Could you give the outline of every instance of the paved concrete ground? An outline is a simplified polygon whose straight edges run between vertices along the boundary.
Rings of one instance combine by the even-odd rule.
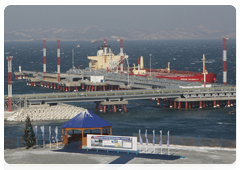
[[[134,153],[127,154],[126,152],[124,153],[110,152],[102,151],[96,152],[96,150],[92,150],[88,152],[83,149],[77,150],[56,150],[56,147],[51,149],[47,146],[46,148],[28,149],[30,150],[23,149],[19,149],[5,150],[4,155],[5,162],[9,164],[231,164],[235,162],[236,158],[236,149],[197,147],[175,146],[175,145],[170,147],[170,155],[168,156],[168,149],[163,147],[162,152],[163,155],[160,155],[161,151],[158,145],[155,149],[155,153],[160,154],[158,155],[146,154],[142,153],[137,155]],[[154,152],[149,146],[149,152]],[[143,152],[145,151],[145,147],[142,147]]]

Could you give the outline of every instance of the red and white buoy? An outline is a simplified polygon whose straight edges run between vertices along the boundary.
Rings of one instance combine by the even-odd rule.
[[[121,63],[121,75],[123,72],[123,39],[120,39],[120,49]]]
[[[6,58],[8,61],[8,111],[13,111],[12,108],[12,64],[13,56],[9,56]]]
[[[57,69],[58,79],[57,79],[59,83],[60,81],[60,41],[58,38],[57,43]]]
[[[226,43],[228,39],[229,38],[224,38],[222,39],[223,41],[223,84],[226,85],[227,83],[227,56]]]
[[[45,81],[46,67],[46,39],[43,39],[43,72],[44,76],[43,74],[43,78]]]

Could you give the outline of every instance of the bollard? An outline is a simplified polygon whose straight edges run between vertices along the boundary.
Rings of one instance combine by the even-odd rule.
[[[117,150],[117,153],[119,153],[119,150]]]
[[[88,149],[87,147],[87,151],[88,153]]]
[[[138,154],[136,150],[136,156]]]
[[[98,149],[97,147],[97,151],[98,153]]]
[[[129,151],[128,149],[128,153],[129,155]]]
[[[109,152],[107,148],[107,154]]]
[[[19,137],[17,137],[18,147],[19,148],[20,147],[19,144]]]

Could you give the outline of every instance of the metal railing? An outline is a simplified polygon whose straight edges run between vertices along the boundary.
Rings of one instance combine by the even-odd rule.
[[[48,99],[65,98],[75,98],[92,97],[113,96],[111,95],[117,96],[121,95],[125,96],[130,95],[139,96],[139,95],[143,97],[148,94],[157,95],[167,95],[165,94],[172,95],[176,95],[196,93],[198,94],[213,93],[235,93],[231,95],[234,95],[236,92],[236,87],[216,87],[212,88],[201,88],[181,89],[161,89],[141,90],[122,90],[108,91],[78,92],[58,93],[48,93],[28,94],[23,94],[21,95],[17,94],[12,96],[13,100],[26,100],[41,99],[45,99],[50,100]],[[3,99],[7,100],[8,96],[6,94]]]

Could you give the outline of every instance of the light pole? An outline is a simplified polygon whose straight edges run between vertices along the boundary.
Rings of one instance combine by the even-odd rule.
[[[150,78],[151,76],[151,58],[152,54],[149,54],[150,58]]]
[[[128,87],[129,85],[129,65],[128,58],[127,58],[128,70]]]

